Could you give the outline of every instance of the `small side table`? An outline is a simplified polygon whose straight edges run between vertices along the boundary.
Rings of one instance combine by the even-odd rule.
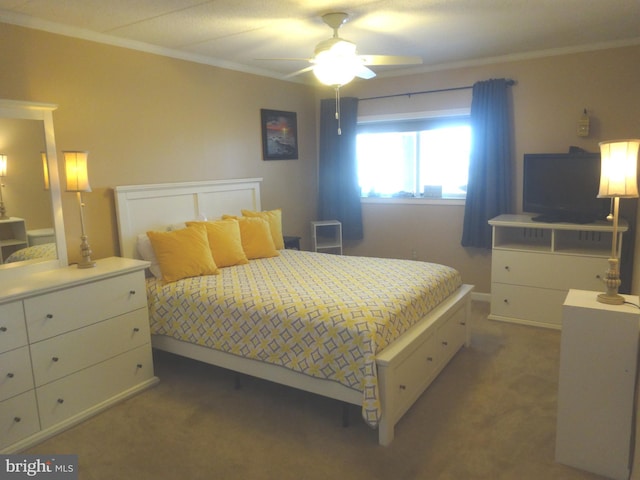
[[[283,238],[285,247],[285,249],[291,249],[300,250],[300,241],[301,237],[297,236],[286,236],[286,234]]]
[[[571,289],[563,305],[559,378],[556,454],[556,461],[617,480],[628,480],[630,473],[630,459],[635,425],[634,414],[640,312],[636,306],[639,301],[637,296],[624,295],[625,299],[633,305],[610,305],[597,302],[597,292]]]

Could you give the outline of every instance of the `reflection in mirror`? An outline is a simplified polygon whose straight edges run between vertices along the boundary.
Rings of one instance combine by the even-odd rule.
[[[66,265],[66,249],[62,217],[52,118],[51,112],[55,107],[50,105],[0,100],[0,153],[6,155],[7,163],[6,175],[2,179],[2,192],[7,219],[0,219],[0,280],[22,273]]]

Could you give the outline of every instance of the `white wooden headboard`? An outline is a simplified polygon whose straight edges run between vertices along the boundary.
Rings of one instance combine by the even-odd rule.
[[[210,220],[218,218],[224,214],[240,215],[242,209],[258,211],[261,209],[260,194],[260,186],[261,178],[249,178],[245,179],[174,183],[118,186],[114,188],[121,257],[139,258],[136,246],[137,235],[152,230],[165,230],[171,225],[204,217]]]

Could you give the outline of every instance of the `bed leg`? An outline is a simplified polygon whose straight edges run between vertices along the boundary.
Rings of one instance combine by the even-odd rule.
[[[343,401],[342,406],[342,424],[343,428],[345,428],[349,427],[350,420],[349,419],[349,404]]]
[[[240,390],[242,387],[240,374],[236,373],[234,376],[234,389],[236,390]]]

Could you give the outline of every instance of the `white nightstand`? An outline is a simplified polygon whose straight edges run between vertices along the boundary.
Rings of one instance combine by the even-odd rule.
[[[615,479],[623,480],[629,479],[634,431],[634,402],[640,321],[640,310],[634,305],[609,305],[597,302],[597,291],[570,290],[564,302],[561,339],[556,450],[556,461]],[[625,300],[638,306],[639,297],[625,295]]]
[[[24,219],[16,217],[11,217],[7,219],[0,220],[0,263],[2,263],[13,253],[18,250],[28,246],[25,223]]]
[[[313,251],[320,252],[342,254],[342,229],[341,222],[336,220],[327,220],[323,221],[315,221],[311,222],[312,232]]]

